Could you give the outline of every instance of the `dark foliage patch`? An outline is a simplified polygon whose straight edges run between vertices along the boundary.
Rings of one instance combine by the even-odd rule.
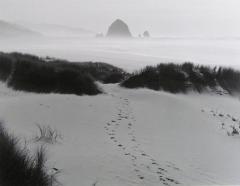
[[[129,75],[128,73],[127,73],[122,69],[109,64],[97,62],[97,63],[90,62],[87,62],[83,63],[77,63],[83,71],[87,72],[95,79],[99,81],[107,84],[110,83],[118,83],[126,79]]]
[[[101,93],[101,92],[95,83],[95,81],[100,81],[104,83],[116,83],[121,81],[125,78],[127,74],[122,69],[103,63],[94,63],[90,62],[82,63],[74,63],[66,61],[48,58],[47,59],[43,59],[36,56],[18,53],[12,53],[8,54],[4,53],[0,53],[0,80],[5,82],[6,81],[9,87],[11,87],[17,90],[21,90],[42,93],[51,93],[49,92],[68,94],[75,94],[80,95],[84,94],[91,95],[95,95]]]
[[[18,139],[11,135],[6,132],[1,123],[0,126],[0,185],[3,186],[52,186],[54,178],[46,173],[46,166],[45,168],[46,158],[45,151],[43,147],[37,150],[34,156],[29,155],[29,152],[26,147],[20,147]]]
[[[191,63],[177,64],[170,63],[168,64],[160,64],[155,67],[149,66],[135,73],[123,82],[122,81],[121,86],[128,88],[132,88],[145,87],[155,90],[162,90],[167,91],[173,93],[177,93],[181,92],[185,93],[190,90],[201,92],[208,88],[213,89],[219,86],[230,93],[239,92],[240,90],[240,72],[230,68],[216,67],[212,68],[207,66],[195,65]]]
[[[12,68],[12,66],[13,62],[12,64],[13,59],[9,56],[4,55],[0,55],[0,80],[2,81],[6,81],[10,75]]]

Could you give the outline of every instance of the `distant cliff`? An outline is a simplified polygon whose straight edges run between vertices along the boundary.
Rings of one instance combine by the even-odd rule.
[[[16,24],[9,23],[4,21],[0,20],[0,37],[14,37],[31,36],[29,37],[34,36],[39,36],[40,34],[31,30]]]

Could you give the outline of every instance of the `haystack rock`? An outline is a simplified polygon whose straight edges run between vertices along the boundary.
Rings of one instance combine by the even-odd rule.
[[[148,38],[150,37],[150,35],[149,31],[145,31],[143,34],[143,37]]]
[[[113,22],[110,26],[108,30],[107,37],[123,37],[127,38],[128,37],[132,37],[132,35],[127,24],[123,21],[119,19],[117,19],[117,20]]]

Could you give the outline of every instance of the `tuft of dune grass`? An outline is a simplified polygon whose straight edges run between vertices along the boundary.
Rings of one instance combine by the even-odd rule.
[[[220,87],[224,90],[230,94],[239,93],[240,91],[240,71],[235,70],[231,68],[219,67],[212,67],[200,65],[196,65],[192,63],[186,63],[180,64],[168,63],[166,64],[160,64],[156,66],[148,66],[139,71],[136,72],[131,76],[121,83],[121,86],[128,88],[139,88],[144,87],[155,90],[161,90],[173,93],[186,93],[193,90],[193,91],[202,92],[208,89],[212,89],[214,90]]]
[[[21,147],[20,142],[19,144],[19,139],[8,133],[1,122],[0,125],[0,185],[3,186],[51,186],[54,184],[52,180],[54,180],[53,176],[47,174],[47,170],[45,166],[47,160],[45,148],[42,146],[38,148],[34,155],[30,155],[29,151],[28,151],[27,147]]]

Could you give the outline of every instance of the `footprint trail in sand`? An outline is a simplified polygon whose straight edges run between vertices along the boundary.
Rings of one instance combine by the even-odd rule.
[[[169,175],[167,168],[175,169],[173,170],[177,171],[181,170],[173,165],[175,164],[167,163],[162,167],[159,162],[152,157],[146,152],[141,149],[141,145],[138,141],[135,135],[134,124],[135,126],[136,121],[135,117],[132,111],[131,105],[129,99],[111,94],[116,100],[116,107],[117,113],[104,127],[105,131],[109,138],[117,148],[119,148],[123,156],[125,156],[132,166],[137,178],[141,181],[146,183],[146,185],[149,180],[151,182],[162,183],[162,185],[177,185],[181,183]]]

